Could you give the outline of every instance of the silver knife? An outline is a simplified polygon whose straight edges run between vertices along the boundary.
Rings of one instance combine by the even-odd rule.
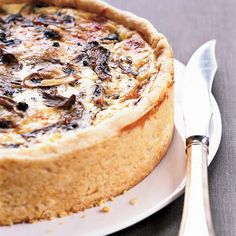
[[[186,136],[186,148],[187,160],[186,181],[184,207],[179,236],[203,236],[214,235],[214,230],[211,217],[209,200],[207,170],[207,164],[209,141],[209,126],[212,113],[211,99],[212,95],[211,90],[214,77],[217,69],[217,65],[215,55],[215,40],[211,40],[203,45],[193,54],[188,63],[184,74],[183,91],[183,108]]]

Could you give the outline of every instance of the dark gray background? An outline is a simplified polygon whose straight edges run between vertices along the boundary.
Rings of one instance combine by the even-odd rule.
[[[147,18],[158,30],[166,35],[174,50],[175,57],[181,61],[186,63],[191,55],[200,45],[209,40],[215,38],[217,41],[217,51],[218,71],[214,81],[213,92],[219,105],[221,111],[223,126],[223,132],[222,141],[218,153],[209,168],[210,199],[214,224],[217,235],[230,236],[236,235],[236,134],[236,112],[235,108],[236,102],[236,62],[235,58],[236,50],[236,0],[106,0],[111,4],[117,7],[134,13],[140,16]],[[133,235],[137,236],[150,235],[177,235],[182,213],[183,197],[182,196],[167,207],[141,222],[129,228],[119,232],[113,235]]]

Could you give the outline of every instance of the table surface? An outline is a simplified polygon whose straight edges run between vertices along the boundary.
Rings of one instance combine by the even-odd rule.
[[[236,111],[235,107],[236,101],[236,65],[234,65],[233,57],[236,53],[236,0],[174,0],[130,0],[126,1],[118,0],[107,0],[110,4],[124,10],[127,10],[147,19],[161,32],[165,34],[173,48],[175,57],[181,61],[186,63],[194,51],[203,43],[211,39],[217,39],[217,54],[218,68],[213,87],[213,92],[219,105],[221,111],[223,126],[223,134],[221,144],[217,154],[209,169],[209,181],[210,199],[215,230],[217,235],[226,236],[231,236],[236,235],[236,134]],[[171,204],[155,214],[139,223],[126,229],[114,234],[115,236],[122,235],[133,235],[137,236],[142,235],[177,235],[181,219],[183,202],[183,195]]]

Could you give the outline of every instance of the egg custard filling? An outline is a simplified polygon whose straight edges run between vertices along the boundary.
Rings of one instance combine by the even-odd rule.
[[[53,142],[63,137],[63,132],[74,132],[79,129],[84,129],[88,127],[97,125],[124,109],[135,107],[141,100],[146,88],[152,77],[158,73],[158,67],[153,50],[136,31],[131,30],[100,15],[70,8],[61,8],[41,3],[36,4],[16,5],[2,5],[0,11],[0,148],[12,148],[25,147],[46,141]]]

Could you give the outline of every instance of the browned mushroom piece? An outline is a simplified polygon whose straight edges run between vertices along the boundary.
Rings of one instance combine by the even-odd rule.
[[[15,102],[14,100],[8,97],[4,96],[0,96],[0,106],[2,106],[11,111],[12,110],[14,110]]]
[[[4,50],[0,48],[0,62],[5,65],[8,66],[9,66],[14,70],[18,70],[22,69],[22,65],[13,53],[9,53]]]
[[[73,93],[70,97],[66,97],[59,95],[52,94],[45,92],[43,92],[43,96],[45,105],[49,107],[51,107],[63,109],[70,109],[73,104],[74,106],[76,99],[76,97]]]
[[[45,87],[56,86],[64,84],[67,84],[75,81],[80,78],[79,77],[74,75],[67,75],[57,78],[47,79],[44,74],[37,72],[39,73],[34,73],[29,75],[25,77],[23,81],[23,85],[29,88]]]

